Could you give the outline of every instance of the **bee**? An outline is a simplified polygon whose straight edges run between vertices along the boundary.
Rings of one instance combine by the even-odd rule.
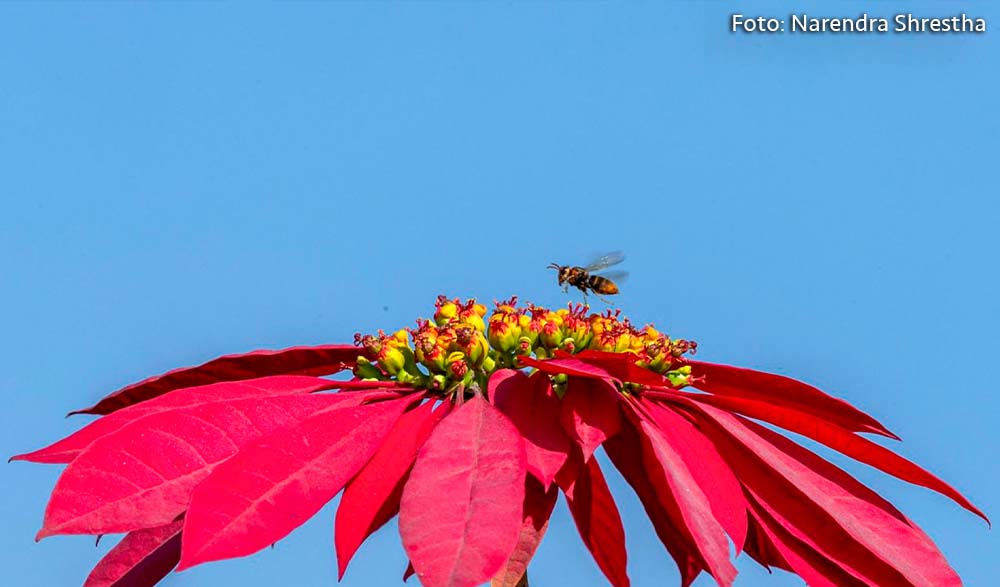
[[[628,276],[627,272],[621,271],[606,272],[602,275],[592,274],[602,271],[623,261],[625,257],[622,252],[612,252],[598,257],[586,266],[565,266],[553,263],[546,268],[554,269],[558,271],[557,279],[564,292],[568,292],[568,287],[573,286],[583,292],[585,303],[588,292],[592,293],[610,305],[614,304],[600,295],[614,295],[619,293],[619,288],[615,281],[622,281]]]

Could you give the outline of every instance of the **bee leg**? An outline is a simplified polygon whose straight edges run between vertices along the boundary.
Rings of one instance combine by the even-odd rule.
[[[593,293],[596,297],[610,306],[615,306],[614,302],[600,295],[601,294]]]

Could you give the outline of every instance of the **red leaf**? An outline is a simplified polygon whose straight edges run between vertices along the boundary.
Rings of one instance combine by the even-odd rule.
[[[179,571],[205,562],[248,555],[258,551],[281,539],[306,521],[332,499],[369,459],[382,442],[391,427],[410,403],[420,396],[409,396],[398,400],[343,409],[331,409],[315,413],[297,425],[260,438],[244,447],[238,454],[215,469],[194,491],[186,518]]]
[[[403,545],[424,587],[472,587],[488,581],[507,560],[516,545],[522,522],[522,506],[525,495],[526,458],[522,439],[516,428],[505,416],[477,394],[445,418],[437,427],[419,453],[402,496],[399,524]]]
[[[322,345],[293,347],[279,350],[259,350],[248,353],[223,356],[198,366],[177,369],[127,386],[108,395],[91,407],[71,412],[69,414],[107,414],[122,408],[157,397],[173,390],[219,382],[241,380],[274,375],[328,375],[353,366],[357,358],[365,352],[354,345]]]
[[[46,511],[45,523],[37,538],[55,534],[99,534],[123,532],[166,524],[187,508],[192,491],[220,463],[231,457],[252,440],[298,423],[318,410],[355,404],[366,396],[351,394],[309,395],[295,394],[204,403],[145,416],[95,441],[66,468],[56,485]]]
[[[353,391],[369,391],[379,389],[389,393],[404,394],[415,390],[410,385],[393,381],[379,381],[357,379],[338,381],[329,380],[332,388]]]
[[[415,570],[412,564],[409,560],[407,566],[402,577],[402,581],[405,583],[411,577],[415,574]]]
[[[798,540],[805,543],[857,577],[865,577],[871,584],[954,586],[961,585],[960,580],[928,537],[886,501],[843,471],[804,448],[760,425],[709,406],[684,399],[682,403],[692,408],[705,417],[715,430],[707,430],[759,504]]]
[[[664,434],[648,416],[638,414],[638,427],[645,441],[643,445],[643,455],[648,475],[658,493],[663,504],[691,538],[693,544],[708,570],[720,585],[731,585],[735,578],[736,570],[730,561],[725,529],[715,517],[712,506],[677,446],[665,438]]]
[[[489,380],[489,395],[494,405],[512,421],[525,441],[528,471],[541,481],[546,490],[550,487],[556,475],[567,459],[572,443],[558,423],[561,416],[561,402],[553,391],[549,377],[544,374],[536,374],[530,377],[519,371],[499,370]]]
[[[946,482],[894,452],[837,425],[803,412],[754,400],[732,397],[710,396],[689,393],[688,398],[727,410],[741,413],[750,417],[762,420],[813,439],[850,457],[903,480],[938,492],[950,498],[964,508],[990,522],[986,515]]]
[[[559,491],[555,487],[546,491],[535,477],[527,477],[526,482],[523,522],[517,544],[507,561],[491,581],[491,587],[516,587],[526,572],[529,564],[547,529],[549,519],[554,508]]]
[[[714,516],[725,529],[736,547],[737,554],[741,551],[748,531],[747,504],[740,484],[729,465],[725,462],[711,441],[683,416],[668,407],[648,402],[640,402],[642,407],[650,417],[660,435],[681,457],[684,465],[706,497]],[[638,417],[637,413],[629,410],[630,415]]]
[[[624,531],[617,507],[602,474],[596,459],[592,457],[588,461],[571,487],[564,490],[568,505],[582,539],[599,567],[614,587],[627,587],[631,584],[626,571],[627,555],[625,545]]]
[[[754,516],[753,502],[749,502],[748,534],[744,546],[744,552],[770,572],[773,567],[788,571],[794,572],[777,549],[761,525]]]
[[[837,424],[851,431],[866,432],[883,435],[897,440],[900,439],[876,420],[845,401],[829,395],[814,387],[787,377],[736,367],[690,360],[694,375],[704,379],[694,384],[695,388],[717,395],[748,398],[809,413]]]
[[[585,468],[585,464],[582,455],[582,450],[577,446],[573,445],[566,461],[563,466],[556,475],[555,482],[565,493],[571,491],[574,484],[581,473]]]
[[[637,431],[631,426],[623,426],[620,433],[604,443],[604,449],[612,462],[637,494],[659,538],[677,564],[682,580],[682,587],[688,587],[705,568],[705,564],[697,554],[689,534],[681,531],[678,524],[674,523],[669,512],[660,501],[656,488],[649,479],[642,458],[643,451],[642,440]]]
[[[127,534],[114,548],[109,551],[93,569],[85,582],[84,587],[151,587],[157,583],[172,570],[179,560],[181,535],[183,520],[178,520],[162,526],[133,531]]]
[[[564,430],[582,448],[584,461],[588,460],[601,443],[617,434],[623,424],[619,407],[619,395],[615,387],[603,380],[575,377],[571,377],[568,382],[566,392],[562,400],[561,422]]]
[[[10,460],[22,460],[43,463],[68,463],[94,441],[119,429],[138,418],[156,413],[215,402],[313,392],[333,388],[334,382],[321,378],[301,376],[274,376],[233,382],[224,382],[187,388],[128,407],[98,419],[69,436],[46,447],[30,453],[14,456]]]
[[[629,353],[619,353],[594,350],[586,350],[571,356],[590,365],[601,368],[618,380],[648,385],[660,386],[669,385],[669,381],[661,375],[636,364],[637,356]],[[557,351],[557,357],[565,356],[562,351]]]
[[[865,587],[871,584],[852,575],[808,545],[797,539],[758,506],[752,509],[757,531],[761,533],[760,543],[764,544],[771,557],[778,557],[783,565],[806,581],[808,585],[816,587]]]
[[[391,429],[380,447],[356,477],[347,484],[338,507],[335,523],[335,542],[338,564],[338,578],[342,578],[350,560],[365,539],[397,514],[404,480],[416,457],[417,453],[437,424],[446,414],[452,404],[446,403],[433,412],[434,401],[429,401],[402,415]]]
[[[601,379],[607,381],[615,381],[615,377],[602,368],[575,358],[568,358],[545,360],[540,360],[525,356],[517,356],[522,365],[535,368],[542,372],[552,374],[566,374],[572,376]]]

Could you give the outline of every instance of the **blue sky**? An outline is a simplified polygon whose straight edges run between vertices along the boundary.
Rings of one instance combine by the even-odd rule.
[[[1000,514],[995,373],[1000,289],[996,159],[1000,142],[1000,44],[995,30],[980,36],[746,36],[727,33],[729,3],[447,3],[392,4],[0,4],[0,273],[3,277],[0,389],[6,405],[0,448],[6,456],[48,443],[83,424],[61,415],[133,380],[229,352],[351,340],[353,332],[404,326],[429,313],[437,293],[493,300],[512,295],[556,306],[566,302],[545,264],[577,262],[600,250],[624,249],[631,272],[618,304],[633,319],[700,342],[703,359],[775,371],[814,383],[872,413],[905,439],[896,449],[947,479],[996,519]],[[78,585],[107,547],[82,536],[32,541],[59,468],[19,463],[0,467],[1,558],[5,584]],[[969,586],[988,585],[1000,580],[1000,538],[980,521],[938,495],[849,463],[847,469],[898,504],[934,538]],[[274,549],[247,559],[205,565],[167,579],[165,586],[329,584],[335,577],[330,507]],[[561,504],[532,570],[534,585],[603,584]],[[636,587],[676,584],[678,574],[619,477],[611,475],[628,531],[631,576]],[[374,536],[354,559],[345,586],[394,585],[406,564],[394,525]],[[968,12],[1000,28],[1000,8],[988,2],[838,2],[835,15]],[[741,559],[739,586],[802,584]],[[741,12],[781,16],[816,4],[746,2]]]

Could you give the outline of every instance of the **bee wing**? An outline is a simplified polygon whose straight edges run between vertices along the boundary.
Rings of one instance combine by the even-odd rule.
[[[596,272],[618,264],[624,261],[625,257],[624,253],[620,251],[615,251],[599,256],[583,268],[589,272]]]
[[[625,282],[630,274],[626,271],[610,271],[606,272],[602,272],[598,274],[601,277],[611,280],[617,284],[621,284]]]

